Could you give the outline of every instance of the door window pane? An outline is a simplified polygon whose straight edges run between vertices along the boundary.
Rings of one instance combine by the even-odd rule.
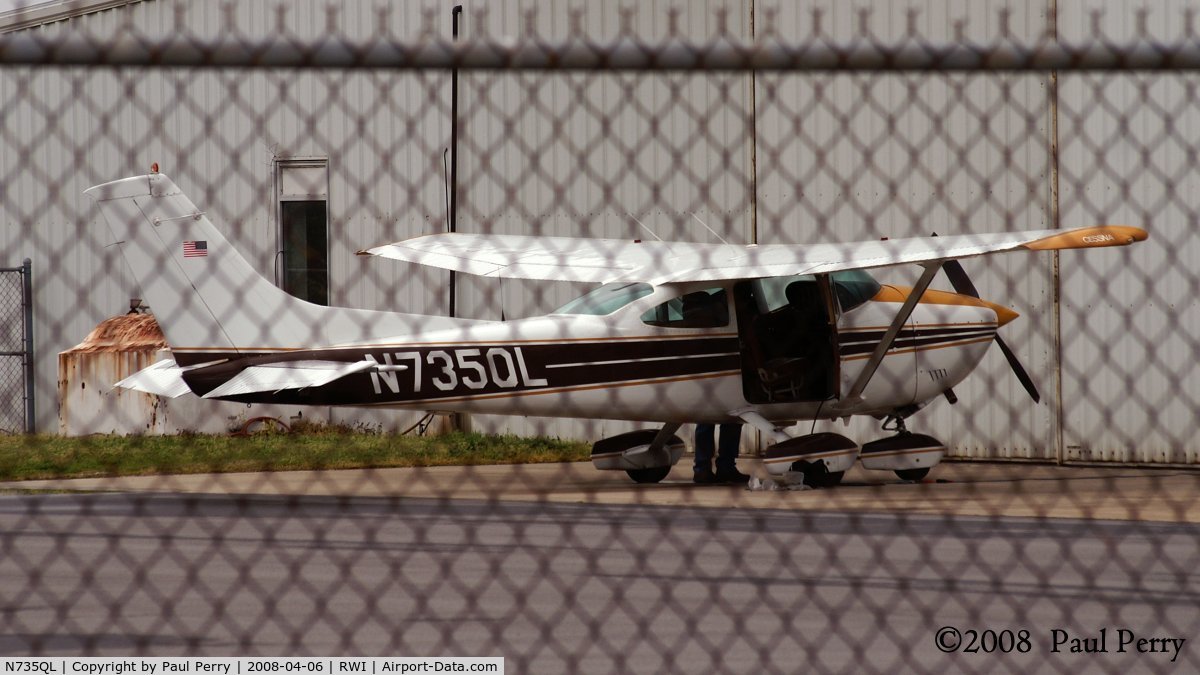
[[[316,304],[328,305],[328,259],[326,201],[283,201],[281,205],[281,223],[284,259],[284,289],[292,295]]]

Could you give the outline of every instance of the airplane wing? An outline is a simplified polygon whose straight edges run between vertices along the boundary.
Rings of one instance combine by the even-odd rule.
[[[644,281],[652,284],[722,280],[822,273],[964,258],[1017,250],[1052,250],[1122,246],[1147,239],[1146,231],[1132,226],[1114,225],[1060,230],[1044,230],[803,245],[734,245],[454,233],[431,234],[358,252],[362,255],[373,255],[488,277],[589,282]]]
[[[448,233],[422,236],[361,251],[358,255],[372,255],[487,277],[588,282],[606,282],[641,274],[641,270],[650,269],[659,261],[687,254],[696,250],[718,249],[723,247],[703,244],[684,244],[622,240],[509,235]]]

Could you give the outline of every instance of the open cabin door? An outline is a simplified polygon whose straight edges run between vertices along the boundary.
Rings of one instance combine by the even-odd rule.
[[[747,401],[754,404],[799,402],[826,400],[837,396],[838,363],[835,307],[827,274],[748,280],[734,286],[735,309],[737,313],[742,363],[743,389]]]

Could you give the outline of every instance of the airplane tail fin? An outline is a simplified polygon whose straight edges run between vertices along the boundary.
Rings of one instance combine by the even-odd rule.
[[[254,352],[308,348],[355,342],[463,326],[465,321],[426,316],[313,305],[288,294],[263,277],[239,254],[209,220],[166,175],[157,173],[123,179],[89,188],[84,194],[95,199],[173,352]]]

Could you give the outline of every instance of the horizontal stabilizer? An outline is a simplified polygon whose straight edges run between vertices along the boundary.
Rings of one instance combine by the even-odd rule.
[[[192,392],[181,376],[187,370],[179,367],[173,359],[164,359],[114,384],[113,386],[153,394],[164,397],[175,398]]]
[[[304,360],[252,366],[246,368],[232,378],[206,394],[202,398],[220,398],[260,392],[275,392],[290,389],[302,389],[310,387],[319,387],[351,374],[365,371],[374,368],[376,364],[368,360],[348,362],[313,360]]]

